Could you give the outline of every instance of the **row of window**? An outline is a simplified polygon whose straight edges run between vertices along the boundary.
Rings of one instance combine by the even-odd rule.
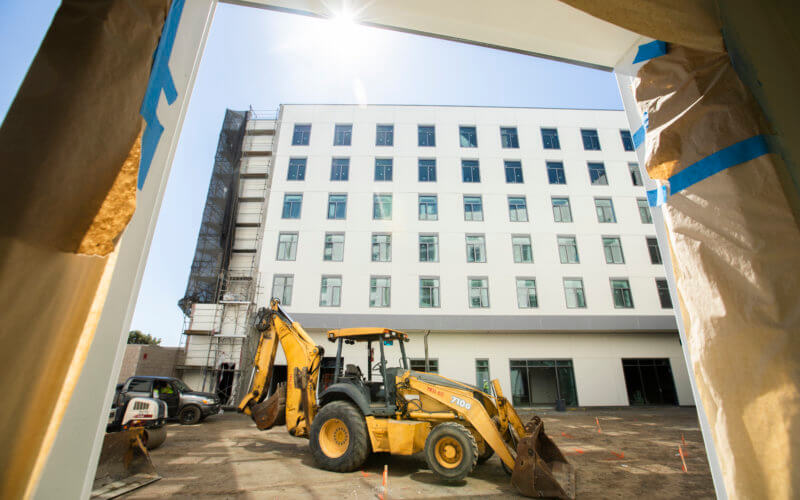
[[[418,220],[433,221],[438,220],[438,196],[434,194],[419,194],[418,199]],[[464,221],[484,221],[484,212],[481,195],[463,195]],[[393,194],[373,194],[373,220],[392,220]],[[327,220],[344,220],[346,216],[348,194],[343,193],[328,195]],[[508,196],[509,220],[513,222],[527,222],[529,219],[526,196]],[[573,222],[570,200],[568,196],[553,196],[551,200],[554,221],[561,223]],[[303,194],[285,194],[282,212],[282,219],[297,219],[301,218]],[[617,219],[611,198],[594,198],[598,223],[616,223]],[[652,223],[652,216],[646,199],[637,197],[637,206],[641,222],[647,224]]]
[[[478,148],[477,128],[473,125],[461,125],[459,129],[459,143],[461,148]],[[394,146],[394,124],[376,124],[375,146]],[[418,125],[418,147],[436,147],[436,129],[434,125]],[[335,124],[333,146],[350,146],[352,139],[352,124]],[[517,127],[500,127],[501,147],[514,149],[519,147],[519,136]],[[292,145],[299,146],[306,146],[310,144],[311,124],[295,124],[292,139]],[[560,150],[560,142],[557,128],[540,128],[543,149]],[[581,137],[584,149],[593,151],[601,150],[600,140],[596,129],[581,129]],[[625,151],[634,151],[634,144],[629,130],[620,130],[620,140]]]
[[[344,233],[329,232],[324,234],[323,261],[343,262],[345,237]],[[466,262],[471,263],[487,263],[486,238],[483,234],[465,235],[466,251]],[[390,262],[392,254],[392,234],[374,233],[371,238],[371,261],[376,262]],[[419,234],[418,246],[419,262],[439,262],[439,233],[428,234]],[[279,232],[276,261],[296,261],[299,235],[295,233]],[[557,245],[560,262],[564,264],[580,264],[576,235],[558,235]],[[533,263],[532,243],[530,235],[511,235],[513,261],[516,263]],[[607,264],[625,264],[625,259],[620,236],[602,236],[601,241],[605,258]],[[651,264],[658,265],[663,264],[656,237],[645,237]]]
[[[522,162],[517,160],[504,160],[505,183],[524,184]],[[349,174],[350,158],[332,158],[330,177],[330,181],[349,181]],[[437,168],[435,159],[422,159],[418,160],[418,182],[437,182]],[[462,181],[466,183],[481,183],[480,165],[478,160],[470,159],[462,159]],[[375,158],[374,181],[393,181],[393,158]],[[299,157],[289,159],[287,181],[304,181],[306,176],[307,158]],[[587,162],[590,185],[608,185],[608,179],[604,162]],[[547,161],[545,165],[549,184],[567,184],[563,162],[559,161]],[[642,179],[637,163],[629,163],[628,168],[633,186],[643,186]]]
[[[378,308],[391,307],[391,276],[371,276],[369,280],[369,307]],[[440,277],[432,276],[419,277],[419,308],[440,308]],[[319,305],[323,307],[341,307],[342,285],[342,276],[322,276]],[[536,277],[516,277],[517,307],[521,309],[538,308],[538,299]],[[468,277],[468,302],[470,308],[490,308],[488,277]],[[566,308],[587,308],[583,279],[579,277],[562,278]],[[629,309],[634,307],[630,284],[628,278],[611,278],[610,289],[615,308]],[[291,305],[294,283],[294,275],[274,275],[272,297],[278,297],[284,305]],[[666,280],[662,278],[656,278],[655,282],[662,309],[673,308]]]

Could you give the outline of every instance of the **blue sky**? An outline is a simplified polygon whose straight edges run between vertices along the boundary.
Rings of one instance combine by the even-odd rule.
[[[162,345],[178,345],[183,318],[176,304],[183,295],[193,256],[220,127],[226,108],[272,110],[284,103],[429,104],[623,109],[613,74],[512,53],[384,30],[351,26],[294,15],[221,4],[217,10],[183,128],[161,210],[131,327],[164,339]],[[4,69],[0,84],[0,115],[4,116],[57,8],[58,0],[37,0],[33,2],[0,2],[0,56]]]

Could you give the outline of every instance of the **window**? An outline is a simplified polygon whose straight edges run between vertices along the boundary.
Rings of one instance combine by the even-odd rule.
[[[616,219],[613,207],[612,200],[607,198],[596,198],[595,203],[598,222],[603,223],[615,223]]]
[[[435,159],[419,159],[418,164],[418,176],[420,182],[436,182],[436,163]]]
[[[606,174],[605,168],[603,163],[598,163],[588,162],[588,168],[590,177],[590,181],[591,185],[608,185],[608,180]]]
[[[480,196],[468,196],[464,195],[464,208],[465,220],[470,221],[483,221],[482,200]]]
[[[619,237],[603,237],[602,240],[604,250],[605,258],[607,264],[624,264],[624,255],[622,249],[621,242]]]
[[[438,210],[437,195],[419,195],[419,220],[438,220]]]
[[[660,302],[662,308],[671,309],[673,306],[670,295],[668,285],[666,279],[655,279]]]
[[[510,360],[510,370],[513,405],[522,407],[536,405],[554,405],[558,399],[563,399],[567,406],[577,406],[578,402],[572,362],[571,360],[550,360]]]
[[[506,183],[523,183],[523,178],[521,162],[519,161],[504,161],[505,169]]]
[[[373,218],[376,220],[391,220],[392,216],[392,194],[374,194],[373,213]]]
[[[651,264],[662,264],[662,259],[657,239],[654,237],[647,237],[646,240],[651,262]]]
[[[472,148],[477,147],[477,137],[476,128],[473,126],[461,126],[459,130],[460,134],[460,146],[464,148]]]
[[[330,194],[329,197],[327,218],[332,220],[345,219],[346,217],[347,194]]]
[[[559,140],[557,129],[549,128],[542,128],[541,131],[543,146],[544,149],[554,149],[556,150],[560,149],[560,145]]]
[[[514,261],[516,263],[533,263],[531,239],[529,235],[516,235],[512,237],[512,249]]]
[[[375,159],[375,181],[393,181],[393,159]]]
[[[372,237],[371,249],[372,253],[372,262],[391,262],[391,235],[387,234],[373,234]]]
[[[292,145],[309,145],[311,124],[307,124],[303,125],[295,124],[293,134],[292,141]]]
[[[575,236],[558,236],[557,238],[559,255],[561,263],[570,264],[579,263],[579,257]]]
[[[563,163],[561,162],[546,162],[549,184],[566,184],[566,181]]]
[[[296,180],[301,181],[305,179],[305,174],[307,161],[306,158],[292,158],[289,160],[288,171],[288,175],[287,180]]]
[[[332,161],[331,174],[330,181],[347,181],[349,176],[349,158],[333,158]]]
[[[519,145],[517,129],[516,127],[500,127],[501,139],[501,144],[503,148],[519,148]]]
[[[647,199],[638,198],[637,201],[637,205],[639,210],[640,218],[642,223],[652,223],[652,216],[649,207]]]
[[[423,147],[435,147],[435,126],[422,126],[421,124],[418,128],[418,146]]]
[[[488,278],[468,278],[469,286],[469,304],[470,308],[489,308],[489,301]]]
[[[148,392],[148,393],[152,391],[152,380],[144,379],[133,379],[129,384],[127,391],[130,392]]]
[[[326,233],[325,236],[323,261],[343,261],[344,243],[344,233]]]
[[[463,182],[472,182],[476,183],[480,182],[480,178],[479,163],[477,160],[462,160],[462,178]]]
[[[427,278],[420,278],[420,308],[436,308],[440,307],[440,285],[438,277],[431,277]]]
[[[393,146],[393,139],[394,125],[376,125],[376,146]]]
[[[669,358],[623,359],[622,364],[626,388],[630,405],[679,405]]]
[[[620,130],[620,133],[623,147],[625,151],[633,151],[635,150],[631,134],[629,130]]]
[[[476,359],[476,386],[483,391],[490,394],[492,391],[491,381],[489,369],[489,359]]]
[[[285,194],[282,213],[282,218],[287,219],[299,219],[301,214],[302,200],[302,194]]]
[[[415,371],[433,373],[438,373],[438,359],[428,359],[428,365],[430,367],[426,370],[425,358],[409,358],[409,366],[411,370]]]
[[[552,197],[552,205],[554,220],[556,222],[562,222],[567,223],[573,221],[571,211],[570,200],[566,197]]]
[[[279,299],[282,305],[289,306],[291,305],[292,292],[293,286],[293,275],[275,275],[274,278],[271,297]]]
[[[525,197],[508,197],[510,222],[527,222],[528,220],[526,201]]]
[[[293,261],[296,259],[296,255],[298,240],[298,233],[279,233],[277,255],[276,260],[287,261]]]
[[[538,302],[536,290],[536,283],[534,278],[516,278],[517,288],[517,297],[518,307],[522,309],[527,308],[534,308],[538,307]]]
[[[567,308],[585,308],[586,304],[583,286],[583,282],[581,278],[564,278],[564,284],[566,303]]]
[[[419,262],[439,262],[438,254],[439,244],[438,235],[434,234],[430,235],[420,235],[419,236]]]
[[[326,307],[337,307],[341,305],[341,295],[342,281],[341,276],[323,276],[321,281],[320,302],[319,306]]]
[[[583,144],[585,150],[599,150],[601,149],[598,135],[597,130],[590,129],[584,130],[582,128],[581,132]]]
[[[352,124],[343,124],[341,125],[335,125],[334,136],[334,146],[351,146],[352,128]]]
[[[467,262],[472,263],[482,263],[486,262],[485,236],[481,235],[467,235],[466,238]]]
[[[633,301],[629,281],[626,279],[611,279],[611,286],[615,308],[633,308]]]
[[[632,184],[635,186],[642,186],[643,184],[642,178],[638,163],[628,163],[629,171],[631,176]]]
[[[370,283],[369,306],[372,307],[390,307],[391,277],[370,277]]]

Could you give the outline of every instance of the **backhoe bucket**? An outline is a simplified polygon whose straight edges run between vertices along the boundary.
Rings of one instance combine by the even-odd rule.
[[[114,498],[162,478],[156,472],[147,450],[142,441],[144,428],[134,428],[118,432],[106,433],[104,440],[92,490],[91,499],[106,499]]]
[[[259,430],[265,430],[269,429],[275,425],[281,425],[285,424],[286,399],[286,389],[285,384],[279,384],[276,390],[272,395],[262,402],[251,407],[251,415]]]
[[[556,444],[544,432],[543,422],[536,416],[525,425],[527,436],[519,440],[515,465],[512,475],[512,482],[523,495],[530,497],[537,497],[567,499],[572,500],[575,495],[575,469],[566,459]]]

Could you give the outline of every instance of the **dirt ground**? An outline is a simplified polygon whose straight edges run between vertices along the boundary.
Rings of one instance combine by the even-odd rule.
[[[124,497],[141,499],[160,498],[348,498],[377,499],[384,464],[388,465],[389,498],[514,498],[517,494],[496,456],[477,468],[461,485],[438,484],[421,456],[404,457],[376,454],[368,459],[362,470],[345,474],[325,471],[314,468],[306,440],[290,436],[283,427],[260,432],[247,416],[227,412],[194,426],[169,425],[167,442],[152,453],[152,459],[162,479]],[[694,408],[578,409],[561,413],[549,410],[535,412],[543,418],[547,432],[566,454],[577,470],[577,498],[714,498],[714,489]],[[678,449],[684,437],[688,473],[683,471]],[[533,413],[523,413],[524,421]]]

